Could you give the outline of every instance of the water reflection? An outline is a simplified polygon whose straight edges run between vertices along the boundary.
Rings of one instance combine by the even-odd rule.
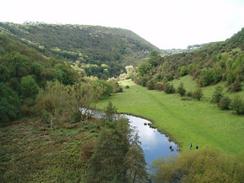
[[[176,156],[178,153],[178,146],[174,142],[170,141],[168,137],[161,133],[156,129],[150,127],[148,124],[150,124],[150,121],[137,117],[129,115],[125,115],[129,120],[129,122],[132,128],[136,128],[137,134],[138,132],[139,139],[141,143],[141,146],[144,152],[146,162],[149,168],[151,168],[152,164],[153,161],[157,159],[170,157],[171,156]]]
[[[150,171],[152,171],[151,166],[152,168],[152,162],[155,160],[162,158],[167,158],[171,156],[176,156],[178,153],[178,149],[179,147],[174,142],[170,141],[168,137],[162,133],[160,133],[157,129],[153,128],[150,126],[151,122],[145,119],[131,115],[115,115],[115,118],[124,117],[126,117],[129,121],[130,126],[135,129],[138,134],[144,154],[145,158],[145,160]],[[96,118],[100,119],[104,117],[104,112],[97,111],[85,108],[80,108],[81,113],[88,113],[92,114],[93,117]]]

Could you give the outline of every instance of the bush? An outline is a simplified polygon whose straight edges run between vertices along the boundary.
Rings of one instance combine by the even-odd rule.
[[[192,96],[195,100],[196,99],[200,101],[203,96],[203,94],[201,88],[196,89],[192,94]]]
[[[216,87],[212,97],[211,102],[215,103],[219,103],[221,99],[223,96],[223,88],[219,86],[217,87]]]
[[[235,159],[231,157],[224,155],[219,152],[214,151],[210,150],[202,150],[198,151],[194,151],[183,153],[176,158],[177,159],[162,160],[155,163],[156,171],[154,178],[154,182],[157,183],[167,182],[168,183],[174,182],[181,183],[208,183],[212,182],[217,183],[238,183],[243,181],[244,163],[238,159]]]
[[[235,111],[237,113],[235,114],[242,115],[244,114],[244,101],[238,96],[236,96],[233,100],[231,104],[231,109]]]
[[[173,85],[167,82],[167,83],[164,84],[164,89],[165,93],[170,94],[175,93],[175,89]]]
[[[112,86],[113,93],[118,93],[123,92],[123,88],[121,87],[117,81],[112,80],[112,81],[107,82]]]
[[[182,82],[181,82],[178,88],[177,89],[177,93],[181,94],[180,95],[180,96],[184,96],[186,92],[186,91]]]
[[[41,114],[40,115],[42,122],[49,124],[50,122],[51,117],[51,113],[46,111],[47,110],[42,110]]]
[[[161,82],[157,82],[155,85],[155,89],[161,91],[165,90],[164,89],[164,84]]]
[[[92,83],[94,90],[95,92],[96,90],[99,99],[105,98],[111,96],[113,91],[113,87],[106,81],[102,80],[96,80],[93,82]]]
[[[218,82],[222,79],[222,75],[220,71],[216,69],[212,68],[206,68],[202,70],[201,70],[199,78],[199,84],[202,86],[207,86],[211,84],[217,83]]]
[[[186,96],[191,97],[192,97],[192,92],[190,91],[189,90],[186,94]]]
[[[189,72],[187,67],[185,66],[183,66],[178,69],[180,76],[184,76],[188,74],[188,72]]]
[[[89,108],[89,106],[94,99],[94,94],[92,89],[93,88],[86,84],[79,84],[70,86],[66,86],[61,83],[57,81],[55,82],[48,82],[46,88],[39,93],[36,100],[36,110],[40,113],[43,118],[45,122],[49,122],[51,127],[58,126],[64,122],[75,122],[80,121],[82,115],[84,119],[88,114],[81,114],[79,108]]]
[[[82,118],[81,117],[81,112],[79,111],[74,112],[71,116],[71,122],[77,123],[75,122],[80,122]]]
[[[230,107],[231,99],[228,97],[222,97],[219,102],[218,105],[219,108],[223,110],[228,110]]]
[[[125,88],[128,89],[130,88],[129,85],[126,85]]]
[[[241,83],[239,79],[237,79],[234,81],[235,82],[231,84],[228,89],[230,92],[236,92],[241,91]]]
[[[146,85],[146,86],[149,90],[153,90],[155,88],[155,84],[153,80],[149,80]]]

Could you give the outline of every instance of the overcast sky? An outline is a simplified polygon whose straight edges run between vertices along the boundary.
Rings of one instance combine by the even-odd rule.
[[[22,23],[26,21],[39,21],[49,23],[100,25],[112,27],[118,27],[130,29],[161,49],[176,48],[184,48],[190,45],[215,41],[224,40],[240,30],[244,25],[244,0],[1,0],[0,5],[0,22],[10,21],[11,22]]]

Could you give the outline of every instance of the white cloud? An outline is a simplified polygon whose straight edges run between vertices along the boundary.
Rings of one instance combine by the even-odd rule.
[[[40,21],[50,23],[62,23],[79,24],[100,25],[116,27],[127,28],[137,33],[152,43],[161,48],[185,47],[190,44],[195,44],[213,41],[223,40],[229,37],[234,33],[240,30],[244,25],[244,0],[61,0],[44,0],[40,1],[26,0],[2,0],[0,8],[0,21],[8,21],[20,23],[27,21]]]

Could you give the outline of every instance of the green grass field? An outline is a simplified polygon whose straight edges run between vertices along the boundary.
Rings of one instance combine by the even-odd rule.
[[[244,99],[244,87],[243,85],[243,90],[239,92],[233,93],[228,92],[226,87],[226,83],[224,82],[223,82],[218,83],[218,84],[205,87],[202,87],[203,92],[204,96],[204,99],[209,101],[211,98],[214,91],[217,86],[220,86],[224,88],[224,94],[232,98],[236,95],[238,95],[242,98]],[[172,85],[173,84],[176,89],[182,81],[186,90],[189,91],[194,91],[198,86],[196,81],[192,79],[192,77],[188,75],[183,77],[182,77],[178,79],[172,81]]]
[[[149,90],[135,84],[131,80],[127,80],[120,83],[122,86],[129,85],[130,89],[124,89],[124,93],[118,93],[107,99],[101,101],[96,105],[100,109],[104,109],[109,100],[117,107],[119,112],[132,113],[152,120],[155,126],[164,131],[180,145],[183,151],[187,150],[190,143],[199,145],[200,148],[207,147],[215,148],[230,154],[238,155],[244,153],[244,117],[235,115],[230,111],[221,111],[214,105],[205,100],[204,101],[182,100],[177,94],[169,95],[162,92]],[[193,87],[190,84],[189,82],[189,87]]]

